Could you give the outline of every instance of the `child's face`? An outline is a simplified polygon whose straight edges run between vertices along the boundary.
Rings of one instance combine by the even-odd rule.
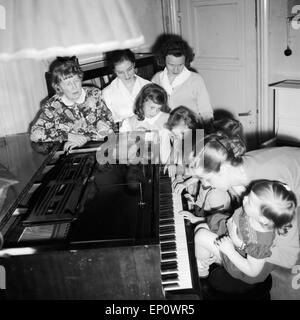
[[[144,113],[145,117],[148,118],[152,118],[156,116],[159,113],[162,106],[161,105],[156,103],[149,99],[150,100],[146,100],[143,105]]]
[[[185,122],[184,121],[180,121],[174,128],[173,126],[172,132],[178,137],[182,137],[185,131],[189,130],[189,129]]]

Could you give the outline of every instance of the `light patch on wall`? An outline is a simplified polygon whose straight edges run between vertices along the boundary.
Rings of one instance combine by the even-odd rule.
[[[300,5],[296,5],[292,7],[292,15],[295,15],[292,20],[291,25],[293,29],[298,30],[300,29]]]
[[[0,289],[6,289],[6,272],[4,266],[0,265]]]
[[[0,5],[0,30],[5,30],[6,28],[6,10],[4,6]]]

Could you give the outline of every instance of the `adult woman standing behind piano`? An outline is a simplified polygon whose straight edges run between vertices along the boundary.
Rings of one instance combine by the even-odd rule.
[[[167,91],[169,99],[169,106],[172,110],[181,105],[187,107],[200,116],[201,119],[204,124],[208,124],[213,118],[213,110],[210,101],[209,95],[202,77],[198,73],[188,70],[190,63],[193,59],[194,55],[192,50],[189,46],[188,43],[178,36],[171,36],[168,40],[163,42],[156,54],[157,58],[157,63],[165,69],[157,73],[152,77],[152,82],[160,85]]]
[[[103,101],[100,89],[93,87],[82,87],[82,83],[83,73],[79,65],[76,56],[72,57],[59,57],[52,63],[50,67],[52,86],[57,93],[45,103],[37,120],[31,128],[31,133],[30,137],[33,142],[52,142],[54,141],[65,142],[64,148],[65,150],[81,146],[90,140],[97,140],[101,139],[113,130],[115,126],[111,113]]]
[[[127,49],[125,50],[117,50],[112,52],[108,57],[113,66],[116,77],[107,87],[103,89],[103,97],[107,106],[111,111],[115,122],[120,122],[133,115],[134,103],[136,98],[142,87],[151,82],[135,74],[135,58],[134,54],[131,50]]]

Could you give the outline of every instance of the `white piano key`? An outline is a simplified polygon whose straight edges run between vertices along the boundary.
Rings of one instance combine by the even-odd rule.
[[[173,216],[175,228],[175,232],[176,251],[175,251],[177,255],[176,259],[177,265],[178,281],[171,280],[169,281],[163,281],[164,289],[167,291],[182,289],[187,289],[192,288],[192,280],[189,259],[187,241],[184,218],[177,212],[183,210],[181,196],[172,192],[173,212]],[[162,273],[163,275],[167,274],[174,273],[174,271],[163,271]],[[163,251],[163,253],[171,253],[175,250],[166,250],[168,251]],[[168,259],[162,261],[174,261],[174,259]],[[161,221],[165,220],[171,218],[162,218]],[[163,235],[171,234],[170,235],[175,233],[169,232],[169,233]],[[165,241],[164,243],[169,241]]]

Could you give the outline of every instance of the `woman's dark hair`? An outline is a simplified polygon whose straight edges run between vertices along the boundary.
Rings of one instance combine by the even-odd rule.
[[[124,49],[126,50],[118,50],[112,51],[106,54],[106,59],[110,62],[112,70],[112,72],[114,72],[115,66],[118,64],[123,62],[124,61],[129,61],[135,64],[135,60],[136,61],[134,53],[130,50],[128,49]]]
[[[166,113],[170,113],[170,108],[168,106],[168,97],[166,91],[160,86],[156,84],[152,83],[145,85],[140,91],[136,98],[134,108],[134,112],[137,116],[138,120],[142,121],[145,118],[144,113],[144,104],[147,100],[151,100],[155,103],[161,105],[161,111]]]
[[[221,131],[225,133],[233,135],[237,135],[237,134],[241,136],[243,135],[243,128],[241,122],[237,120],[230,118],[221,118],[223,119],[215,120],[213,122],[213,127],[215,131],[216,132]]]
[[[232,166],[236,166],[244,162],[242,157],[246,151],[246,146],[244,142],[239,135],[229,135],[222,132],[218,132],[209,135],[204,138],[204,148],[203,145],[203,141],[199,141],[195,147],[194,154],[194,159],[189,166],[194,167],[204,166],[204,170],[207,172],[219,172],[222,164],[228,161]]]
[[[158,65],[163,68],[166,66],[166,55],[172,55],[178,57],[185,56],[185,65],[188,69],[190,67],[190,63],[194,60],[194,54],[192,49],[185,40],[181,37],[177,35],[164,35],[160,42],[159,40],[157,45],[153,47],[154,52],[156,59]]]
[[[202,129],[203,127],[201,123],[201,121],[193,111],[188,108],[184,106],[179,106],[171,111],[167,122],[165,126],[166,126],[167,129],[171,130],[181,122],[183,121],[187,126],[190,129]]]
[[[49,72],[51,73],[51,82],[52,86],[56,92],[57,94],[61,94],[61,90],[59,86],[60,82],[64,79],[72,77],[76,75],[81,79],[83,78],[83,72],[80,67],[79,64],[78,59],[74,56],[70,57],[57,57],[51,64],[49,68]]]

